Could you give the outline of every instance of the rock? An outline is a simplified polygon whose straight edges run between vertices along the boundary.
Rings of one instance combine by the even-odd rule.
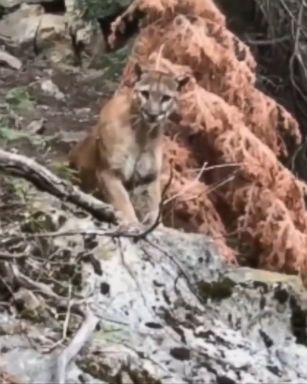
[[[23,0],[0,0],[0,7],[7,8],[11,8],[21,4]]]
[[[31,5],[23,4],[20,8],[4,17],[0,22],[0,34],[5,36],[11,42],[9,43],[22,49],[30,47],[33,53],[34,47],[39,52],[43,52],[51,61],[56,62],[67,60],[72,60],[74,53],[71,41],[71,38],[67,32],[65,16],[45,13],[44,8],[40,5]]]
[[[68,381],[91,383],[119,382],[200,383],[298,382],[307,384],[307,294],[297,276],[290,276],[228,265],[218,252],[211,238],[198,234],[189,234],[166,228],[157,229],[144,240],[135,241],[129,237],[113,238],[102,234],[109,228],[76,209],[65,210],[62,203],[44,194],[39,194],[37,200],[32,193],[31,213],[43,223],[45,218],[57,225],[57,236],[48,237],[48,247],[52,252],[53,266],[64,259],[73,268],[82,267],[81,288],[90,292],[89,306],[100,319],[100,330],[96,332],[93,341],[80,355],[76,363],[69,368],[67,375]],[[50,382],[53,356],[36,352],[26,338],[14,334],[0,337],[1,363],[7,373],[15,376],[24,383],[37,382]],[[31,324],[30,339],[40,336],[36,341],[36,346],[43,343],[42,337],[50,338],[50,326]],[[27,241],[28,255],[35,254],[36,243]],[[15,224],[8,231],[19,233],[23,230]],[[6,322],[15,321],[8,315],[1,314]],[[59,231],[73,234],[60,237]],[[67,283],[63,278],[61,284]]]
[[[98,22],[98,14],[91,18],[91,22],[86,22],[84,19],[84,15],[85,9],[89,10],[88,4],[74,0],[65,0],[66,15],[65,15],[70,33],[74,37],[76,45],[83,48],[79,53],[79,58],[86,63],[86,66],[101,68],[101,62],[105,54],[106,46],[101,30],[100,24]],[[110,7],[111,2],[108,6]]]
[[[34,121],[30,122],[26,128],[26,131],[31,133],[34,134],[41,134],[44,132],[45,128],[45,124],[46,120],[43,118],[42,118],[38,120],[32,120]]]
[[[86,132],[82,131],[72,131],[68,132],[66,131],[62,131],[64,132],[60,132],[60,142],[65,144],[74,145],[77,143],[86,136]]]
[[[102,34],[99,26],[97,24],[94,28],[93,25],[86,25],[84,28],[77,30],[75,36],[77,44],[83,46],[83,50],[81,53],[81,58],[86,67],[97,68],[101,68],[102,61],[104,57],[104,54],[106,49],[106,45]]]
[[[49,79],[45,80],[44,79],[41,83],[41,89],[49,96],[55,97],[58,100],[63,100],[65,99],[65,95],[59,90],[58,86]]]
[[[0,35],[3,35],[9,41],[11,45],[19,46],[31,44],[33,48],[33,43],[40,23],[40,19],[44,11],[42,5],[31,5],[23,4],[19,9],[14,12],[7,15],[0,21]]]
[[[73,64],[77,60],[86,60],[92,66],[98,66],[105,51],[105,45],[101,31],[97,24],[84,22],[81,17],[74,8],[68,8],[66,15],[45,13],[44,8],[39,4],[29,4],[23,3],[18,9],[4,17],[0,22],[0,33],[9,45],[24,49],[29,48],[32,53],[34,49],[39,53],[43,53],[48,59],[55,63],[64,63]]]
[[[75,54],[72,44],[71,36],[69,34],[67,28],[65,15],[61,15],[51,14],[45,13],[40,19],[40,23],[35,43],[39,52],[43,52],[51,61],[55,63],[62,62],[73,62]]]
[[[53,2],[56,0],[0,0],[0,7],[9,8],[13,8],[24,3],[27,4],[31,4],[49,2]]]

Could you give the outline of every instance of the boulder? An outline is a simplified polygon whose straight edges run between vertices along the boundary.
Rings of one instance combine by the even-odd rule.
[[[75,4],[70,4],[68,1],[66,14],[58,14],[46,13],[41,4],[31,4],[23,3],[14,11],[8,14],[0,20],[0,35],[7,44],[22,50],[27,50],[30,52],[42,53],[54,63],[67,63],[71,64],[83,62],[85,65],[98,66],[105,51],[105,45],[101,30],[97,24],[83,21],[77,9],[74,8]]]
[[[22,4],[32,4],[47,3],[56,2],[56,0],[0,0],[0,7],[6,8],[8,9],[13,8]]]
[[[67,371],[66,382],[83,383],[137,383],[141,382],[162,383],[205,383],[296,382],[307,383],[307,295],[297,277],[227,265],[210,238],[199,234],[188,234],[167,228],[156,229],[144,238],[137,240],[130,237],[106,235],[110,232],[109,225],[98,222],[76,208],[67,208],[49,195],[31,193],[31,214],[25,214],[24,224],[5,228],[5,238],[33,230],[33,220],[50,228],[41,233],[40,249],[37,242],[19,236],[18,249],[24,249],[29,261],[21,270],[24,276],[30,277],[43,267],[48,273],[51,283],[54,272],[63,286],[68,286],[69,277],[80,274],[78,279],[82,292],[87,292],[88,305],[99,320],[99,326],[89,344],[81,350],[80,355]],[[60,344],[55,352],[45,353],[43,349],[61,339],[62,329],[52,318],[57,311],[54,307],[52,316],[44,316],[37,322],[15,319],[7,312],[2,312],[0,324],[1,370],[23,383],[42,382],[53,382],[55,361],[64,346]],[[23,323],[21,335],[16,331]],[[44,272],[38,281],[44,283]],[[67,276],[60,278],[65,269]],[[33,292],[41,299],[40,292]]]

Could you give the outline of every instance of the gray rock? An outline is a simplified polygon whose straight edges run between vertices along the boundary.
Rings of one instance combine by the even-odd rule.
[[[46,2],[53,2],[56,0],[0,0],[0,6],[6,8],[13,8],[22,4],[37,4]]]
[[[222,256],[217,253],[213,242],[205,236],[197,234],[188,234],[165,228],[157,229],[144,240],[134,241],[129,238],[112,238],[103,235],[107,227],[94,222],[90,217],[74,215],[72,211],[64,211],[55,200],[42,194],[31,206],[32,211],[43,212],[57,227],[57,231],[70,232],[71,236],[55,236],[50,239],[49,247],[70,255],[72,260],[78,260],[83,269],[82,278],[83,291],[93,292],[89,304],[100,321],[100,330],[96,332],[92,341],[80,355],[76,363],[69,368],[68,381],[80,383],[80,372],[87,373],[81,378],[85,382],[94,382],[92,376],[100,383],[118,381],[128,383],[144,382],[177,383],[245,383],[292,382],[307,383],[307,294],[297,277],[226,265]],[[0,350],[5,343],[6,352],[1,354],[1,362],[7,372],[29,383],[51,378],[52,356],[45,356],[33,350],[30,345],[20,345],[22,337],[12,335],[0,337]],[[32,324],[33,332],[47,337],[51,330]],[[22,357],[18,366],[13,364],[18,355]],[[83,254],[89,255],[91,259],[79,257]],[[21,231],[15,226],[13,231]]]
[[[14,12],[7,15],[0,21],[0,35],[5,37],[13,45],[19,46],[26,44],[33,43],[36,34],[39,27],[40,19],[44,12],[42,6],[38,5],[31,5],[23,4],[19,9]]]
[[[76,7],[75,2],[68,1],[66,5],[67,10],[65,14],[57,14],[45,13],[44,9],[41,4],[28,4],[23,2],[18,9],[8,14],[0,20],[0,35],[7,44],[23,50],[30,49],[33,53],[34,46],[38,52],[43,53],[50,60],[55,63],[66,63],[71,64],[80,58],[89,66],[99,66],[105,51],[105,45],[101,30],[95,22],[87,22],[83,21],[81,14]],[[77,54],[72,43],[73,35],[76,44],[84,48]]]
[[[71,60],[74,55],[73,48],[71,42],[71,38],[67,32],[66,21],[65,15],[58,15],[45,13],[43,8],[40,4],[32,5],[22,4],[20,8],[4,17],[0,22],[0,35],[4,36],[8,43],[21,49],[32,49],[35,47],[39,52],[44,51],[45,55],[53,62],[59,62],[67,60]]]
[[[11,8],[21,4],[23,0],[0,0],[0,6],[6,8]]]
[[[56,98],[58,100],[63,100],[65,99],[65,95],[61,92],[57,85],[49,79],[45,80],[43,80],[40,85],[43,92],[47,94],[46,95]]]

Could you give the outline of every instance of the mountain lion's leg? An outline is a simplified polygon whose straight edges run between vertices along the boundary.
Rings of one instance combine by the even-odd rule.
[[[97,180],[99,188],[106,199],[118,212],[125,222],[133,223],[137,223],[139,222],[129,196],[129,195],[122,182],[113,172],[107,170],[103,171],[97,171]]]

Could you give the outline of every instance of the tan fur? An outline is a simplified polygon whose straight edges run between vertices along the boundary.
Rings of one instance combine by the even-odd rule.
[[[161,198],[161,187],[160,183],[162,160],[162,144],[163,124],[172,112],[176,109],[179,92],[181,88],[189,80],[187,76],[179,78],[153,71],[144,70],[136,64],[136,80],[133,89],[124,88],[117,92],[102,108],[97,124],[89,131],[85,139],[76,145],[69,154],[70,166],[78,171],[81,183],[81,188],[88,192],[94,193],[99,197],[113,205],[120,214],[125,222],[134,223],[140,221],[144,223],[150,223],[157,217]]]

